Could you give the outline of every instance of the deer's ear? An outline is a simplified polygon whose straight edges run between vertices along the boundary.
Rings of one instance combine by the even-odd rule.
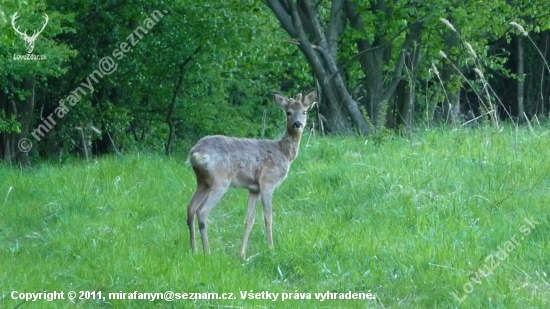
[[[288,107],[289,100],[287,97],[277,92],[275,92],[273,97],[277,105],[281,107],[282,109],[286,109],[287,105]]]
[[[302,100],[302,105],[306,108],[312,105],[317,99],[317,95],[316,90],[311,90],[311,91],[307,93],[304,97],[303,102]]]

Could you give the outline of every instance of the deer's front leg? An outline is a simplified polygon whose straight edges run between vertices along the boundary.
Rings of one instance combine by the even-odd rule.
[[[248,204],[246,216],[245,227],[245,232],[242,246],[238,256],[242,259],[246,258],[245,257],[245,253],[247,246],[247,244],[251,229],[254,223],[254,218],[255,216],[257,203],[259,199],[260,195],[259,193],[250,191],[248,198]]]
[[[272,189],[270,190],[263,190],[261,194],[262,204],[265,224],[266,228],[266,232],[267,240],[269,248],[273,248],[272,229],[272,199],[273,191]]]

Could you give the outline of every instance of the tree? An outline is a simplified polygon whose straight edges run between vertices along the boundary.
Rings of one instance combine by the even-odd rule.
[[[45,91],[43,90],[48,84],[48,78],[61,76],[67,71],[62,65],[76,53],[67,46],[56,41],[55,36],[72,29],[61,25],[66,22],[71,23],[71,16],[53,12],[45,13],[45,2],[39,1],[31,8],[21,2],[0,1],[0,16],[4,17],[0,22],[0,62],[5,63],[0,68],[0,89],[2,93],[0,97],[0,123],[5,123],[0,128],[0,158],[11,164],[16,158],[21,166],[26,167],[30,165],[28,151],[32,145],[28,143],[29,134],[36,117],[36,110],[42,111]],[[30,33],[29,29],[34,29],[35,36],[32,51],[28,42],[22,41],[23,34]],[[39,114],[39,119],[45,115]],[[37,61],[31,59],[43,59]],[[39,33],[41,27],[43,31]]]
[[[307,59],[313,70],[315,77],[319,82],[322,90],[321,112],[326,120],[325,128],[334,133],[350,132],[352,125],[362,134],[369,135],[370,130],[356,102],[352,97],[344,77],[338,66],[338,39],[344,28],[344,0],[333,0],[330,9],[330,19],[324,26],[318,8],[309,0],[298,1],[298,7],[294,1],[276,0],[268,0],[267,3],[280,22],[282,27],[292,38],[297,40],[298,46]],[[351,118],[351,123],[347,120]]]

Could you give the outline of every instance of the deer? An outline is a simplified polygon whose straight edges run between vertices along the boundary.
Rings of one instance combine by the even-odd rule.
[[[312,90],[303,96],[300,92],[295,98],[289,98],[277,92],[273,94],[274,101],[286,114],[286,129],[281,139],[277,140],[262,140],[215,135],[203,137],[190,149],[189,160],[196,177],[196,189],[187,207],[187,223],[190,235],[190,244],[193,254],[197,253],[195,237],[195,215],[197,218],[204,254],[209,254],[210,250],[207,231],[208,223],[207,219],[210,213],[230,187],[248,189],[248,197],[244,236],[242,246],[239,252],[239,257],[244,260],[249,236],[254,222],[257,203],[261,199],[268,246],[273,250],[272,225],[272,198],[274,191],[283,181],[287,176],[291,164],[297,157],[302,134],[306,124],[308,110],[316,100],[316,91]]]
[[[44,15],[45,22],[43,24],[42,29],[38,31],[34,30],[33,35],[29,36],[26,32],[21,32],[17,26],[16,28],[15,22],[18,17],[18,12],[16,11],[14,15],[12,17],[11,23],[13,28],[15,32],[21,36],[25,42],[26,47],[28,55],[29,54],[31,54],[34,48],[34,45],[36,40],[38,36],[45,28],[49,20],[48,14],[44,13],[45,17]]]

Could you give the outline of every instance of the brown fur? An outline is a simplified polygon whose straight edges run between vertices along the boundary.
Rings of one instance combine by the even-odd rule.
[[[297,156],[302,133],[306,123],[306,110],[316,99],[316,91],[311,91],[302,99],[301,93],[293,100],[275,92],[274,97],[275,101],[287,114],[287,122],[285,134],[280,140],[259,140],[221,136],[207,136],[198,141],[196,145],[190,150],[189,159],[197,178],[197,188],[188,206],[188,217],[187,222],[189,227],[191,248],[196,253],[194,219],[197,215],[204,253],[209,253],[209,247],[207,233],[207,218],[210,212],[216,205],[229,187],[246,188],[249,192],[248,203],[243,244],[239,253],[240,257],[244,258],[249,234],[253,224],[257,201],[261,198],[262,202],[268,245],[273,248],[272,235],[272,212],[271,203],[273,191],[279,186],[286,177],[291,163]]]

